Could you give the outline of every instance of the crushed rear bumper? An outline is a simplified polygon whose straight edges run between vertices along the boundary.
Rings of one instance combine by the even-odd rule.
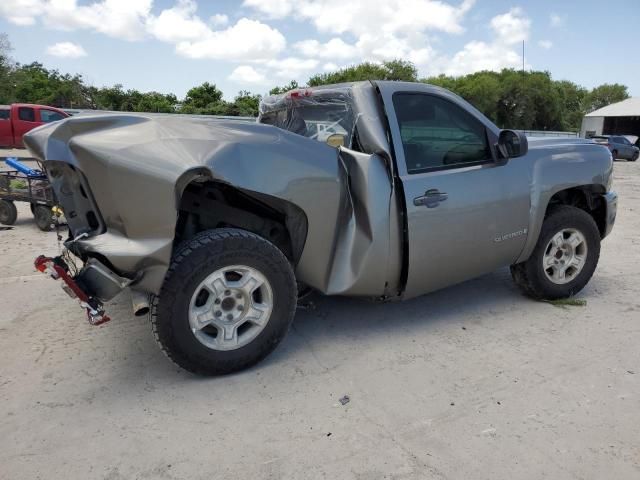
[[[55,257],[47,257],[40,255],[34,262],[36,269],[56,280],[60,280],[62,289],[72,298],[76,299],[86,312],[88,321],[92,325],[98,325],[109,321],[110,317],[106,314],[102,303],[110,300],[129,284],[131,280],[118,276],[98,260],[91,258],[77,274],[72,276],[70,267],[61,256]]]

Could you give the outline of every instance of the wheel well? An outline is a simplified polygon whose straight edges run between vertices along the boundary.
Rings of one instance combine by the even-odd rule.
[[[606,229],[606,205],[602,195],[605,191],[601,186],[595,185],[587,185],[585,186],[575,187],[559,191],[553,195],[548,204],[545,217],[553,206],[558,205],[567,205],[579,208],[590,214],[596,223],[600,232],[601,236],[604,236]]]
[[[183,242],[188,240],[201,231],[217,228],[231,227],[244,229],[261,236],[276,245],[295,266],[299,259],[306,240],[307,222],[304,212],[298,207],[286,201],[259,193],[246,191],[220,182],[195,180],[186,186],[180,199],[174,244],[174,249]]]

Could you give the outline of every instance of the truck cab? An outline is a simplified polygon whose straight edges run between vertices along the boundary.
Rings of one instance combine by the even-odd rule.
[[[40,105],[28,104],[14,104],[10,105],[0,105],[0,147],[9,148],[24,148],[22,140],[23,135],[38,126],[63,119],[69,116],[68,114],[58,108]]]

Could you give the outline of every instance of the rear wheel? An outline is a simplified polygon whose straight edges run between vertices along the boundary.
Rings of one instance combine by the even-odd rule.
[[[13,201],[7,200],[0,200],[0,223],[6,225],[14,225],[17,219],[17,209]]]
[[[285,335],[294,316],[297,296],[295,277],[289,261],[277,247],[257,235],[238,229],[217,229],[203,232],[184,244],[175,255],[160,293],[152,307],[151,320],[155,336],[164,352],[179,366],[194,373],[209,375],[226,374],[246,368],[256,363],[272,352]]]
[[[614,161],[618,158],[618,152],[617,150],[613,150],[612,153],[612,157]]]
[[[576,294],[587,284],[594,272],[598,262],[600,251],[600,233],[593,219],[588,213],[578,208],[565,205],[554,207],[544,221],[538,241],[529,259],[522,263],[510,266],[513,280],[527,295],[537,299],[554,299],[567,298]]]
[[[53,230],[53,224],[52,213],[51,208],[43,205],[38,205],[33,208],[33,214],[37,225],[40,230],[47,232]]]

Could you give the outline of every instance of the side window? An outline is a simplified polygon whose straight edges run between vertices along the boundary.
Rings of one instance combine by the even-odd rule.
[[[10,117],[10,110],[6,109],[0,109],[0,120],[8,120]]]
[[[35,111],[33,108],[27,107],[20,107],[18,111],[18,116],[20,120],[25,121],[31,122],[35,122]]]
[[[64,118],[66,118],[61,114],[57,112],[51,110],[41,109],[40,112],[41,121],[47,123],[60,120]]]
[[[399,124],[408,173],[413,174],[431,170],[482,163],[494,160],[487,139],[485,126],[473,116],[453,103],[439,97],[425,94],[398,93],[393,96],[394,107]]]

